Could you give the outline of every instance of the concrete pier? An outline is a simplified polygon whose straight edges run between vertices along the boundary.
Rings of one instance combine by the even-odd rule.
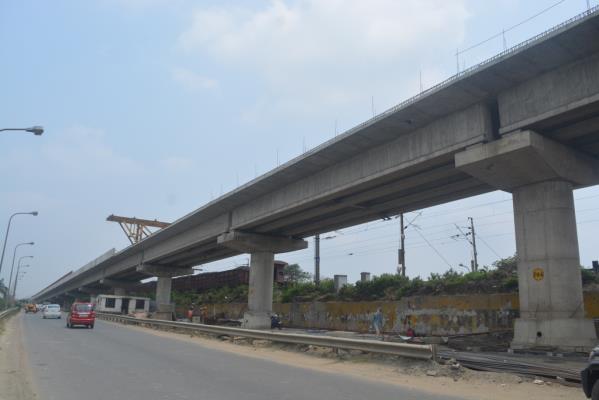
[[[274,253],[270,252],[255,252],[251,254],[249,283],[248,300],[248,310],[244,315],[244,326],[249,328],[258,329],[270,327],[270,316],[272,312],[273,286],[274,264]]]
[[[595,346],[597,340],[593,321],[585,319],[573,193],[573,188],[599,182],[599,161],[530,131],[520,131],[512,133],[492,142],[475,146],[455,155],[456,167],[489,184],[512,193],[513,199],[518,267],[520,318],[515,321],[513,348],[553,347],[568,351],[585,351]]]
[[[156,311],[154,314],[154,319],[160,319],[171,320],[173,316],[174,307],[171,303],[171,299],[172,277],[169,275],[164,275],[160,276],[157,276],[156,289]]]
[[[192,268],[180,267],[171,267],[163,265],[142,264],[137,267],[137,271],[142,272],[148,275],[157,277],[156,286],[156,310],[153,315],[154,319],[168,320],[172,320],[174,315],[174,306],[171,302],[172,277],[178,276],[189,275],[193,273]]]
[[[293,238],[272,236],[238,231],[231,231],[218,236],[218,244],[230,248],[251,254],[248,299],[248,311],[244,314],[243,327],[251,329],[270,329],[270,318],[272,310],[274,267],[274,254],[288,252],[307,248],[307,241]]]
[[[596,341],[594,324],[592,320],[584,318],[584,312],[579,253],[572,186],[568,181],[547,181],[516,188],[513,192],[514,213],[518,262],[520,317],[515,323],[515,336],[512,344],[513,348],[526,348],[540,346],[557,346],[564,349],[583,350],[593,347]]]

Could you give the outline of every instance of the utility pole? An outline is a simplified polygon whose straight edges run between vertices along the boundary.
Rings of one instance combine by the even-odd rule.
[[[457,224],[455,225],[457,229],[460,233],[455,235],[451,236],[451,238],[456,239],[463,238],[472,246],[472,250],[471,271],[475,273],[478,269],[477,251],[476,244],[476,239],[473,218],[468,216],[469,223],[470,221],[470,226],[462,228],[466,228],[469,232],[464,232]],[[469,235],[471,238],[470,240]]]
[[[314,238],[315,249],[314,264],[314,283],[319,286],[320,280],[320,235],[316,234]]]
[[[406,268],[405,265],[405,234],[404,229],[405,231],[404,220],[404,215],[402,212],[400,215],[400,236],[398,254],[398,262],[397,273],[405,277]]]
[[[472,237],[473,256],[473,260],[474,264],[473,265],[473,271],[477,271],[478,269],[477,253],[476,242],[476,238],[474,224],[472,216],[467,218],[470,220],[470,229]]]

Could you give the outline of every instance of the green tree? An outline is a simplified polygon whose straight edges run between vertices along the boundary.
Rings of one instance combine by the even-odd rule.
[[[306,282],[311,279],[311,274],[307,272],[302,270],[298,264],[289,264],[284,267],[283,271],[286,281],[293,283]]]

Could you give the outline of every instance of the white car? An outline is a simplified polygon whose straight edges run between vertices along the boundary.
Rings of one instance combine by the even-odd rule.
[[[50,304],[45,306],[42,312],[42,315],[43,319],[52,318],[56,318],[60,319],[61,317],[61,312],[60,305],[56,304]]]

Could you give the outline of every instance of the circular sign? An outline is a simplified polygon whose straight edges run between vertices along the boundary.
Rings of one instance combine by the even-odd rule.
[[[544,279],[544,270],[541,268],[537,268],[534,268],[532,272],[533,279],[537,281],[540,281]]]

